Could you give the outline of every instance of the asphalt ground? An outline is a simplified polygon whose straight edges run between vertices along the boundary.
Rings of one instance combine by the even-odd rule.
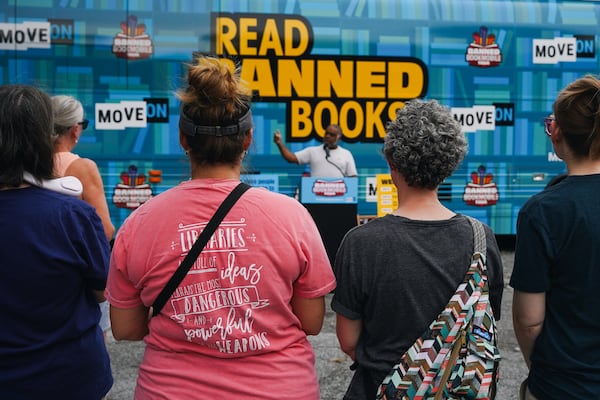
[[[514,253],[510,250],[503,250],[502,254],[504,266],[505,287],[502,304],[502,318],[498,323],[499,348],[502,356],[500,371],[501,375],[496,400],[517,400],[520,382],[526,377],[527,369],[520,352],[513,330],[511,312],[513,290],[508,284],[512,269]],[[318,336],[308,337],[316,352],[316,365],[320,383],[322,400],[336,400],[341,399],[353,373],[349,369],[351,361],[339,348],[335,334],[335,315],[329,307],[331,297],[327,296],[327,310],[322,331]],[[108,395],[108,400],[132,400],[137,376],[137,369],[143,355],[144,347],[143,342],[115,341],[110,334],[106,343],[110,354],[115,383]]]

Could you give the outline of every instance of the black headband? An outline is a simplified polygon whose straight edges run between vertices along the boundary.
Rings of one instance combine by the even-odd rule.
[[[190,119],[187,116],[183,110],[180,111],[179,128],[185,135],[190,136],[203,135],[224,136],[235,135],[241,132],[245,132],[253,127],[251,110],[250,109],[241,117],[240,117],[236,124],[225,126],[209,126],[197,125]]]

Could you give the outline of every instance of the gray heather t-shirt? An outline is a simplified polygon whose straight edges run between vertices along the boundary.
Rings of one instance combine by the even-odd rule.
[[[388,215],[355,228],[348,232],[341,244],[336,257],[334,270],[338,284],[331,305],[335,312],[347,318],[362,320],[362,329],[356,351],[356,360],[358,367],[345,399],[357,399],[374,398],[379,384],[402,355],[427,328],[443,309],[458,286],[463,280],[468,269],[473,251],[473,233],[471,225],[465,216],[459,215],[447,220],[435,221],[418,221],[392,215]],[[503,287],[503,269],[500,253],[493,232],[485,225],[487,244],[487,263],[491,302],[495,318],[499,320]]]

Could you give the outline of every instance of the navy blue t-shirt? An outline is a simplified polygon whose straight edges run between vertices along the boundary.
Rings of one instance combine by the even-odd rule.
[[[514,289],[524,292],[546,294],[546,312],[542,330],[535,343],[531,357],[531,367],[528,384],[533,395],[541,399],[600,399],[600,298],[597,293],[600,282],[600,175],[582,176],[569,176],[559,183],[534,196],[523,206],[518,216],[514,267],[510,283]]]
[[[100,312],[93,290],[104,290],[107,277],[110,249],[100,220],[93,207],[78,199],[35,187],[0,191],[0,349],[0,399],[36,399],[49,398],[72,399],[100,399],[108,392],[113,382],[108,355],[99,325]]]

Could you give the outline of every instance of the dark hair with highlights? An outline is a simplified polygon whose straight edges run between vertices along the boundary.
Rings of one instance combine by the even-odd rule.
[[[443,180],[452,174],[464,157],[467,151],[468,144],[460,125],[453,117],[449,109],[439,104],[436,100],[424,101],[417,99],[406,102],[405,106],[396,112],[396,119],[387,123],[383,152],[391,167],[401,174],[409,186],[435,190]]]
[[[199,56],[193,64],[188,66],[188,71],[186,76],[187,86],[179,90],[176,94],[182,104],[181,111],[197,125],[208,126],[224,126],[236,124],[239,120],[250,109],[251,91],[240,78],[239,71],[230,60],[207,56]],[[225,164],[238,162],[243,152],[243,141],[248,131],[244,131],[237,134],[224,136],[206,135],[186,136],[187,142],[190,147],[190,155],[199,165],[206,164]]]
[[[26,171],[39,181],[53,178],[53,170],[54,166],[52,137],[53,131],[53,117],[50,97],[44,92],[32,86],[22,85],[1,85],[0,90],[0,110],[2,114],[0,121],[0,187],[17,187],[23,183],[23,173]]]

